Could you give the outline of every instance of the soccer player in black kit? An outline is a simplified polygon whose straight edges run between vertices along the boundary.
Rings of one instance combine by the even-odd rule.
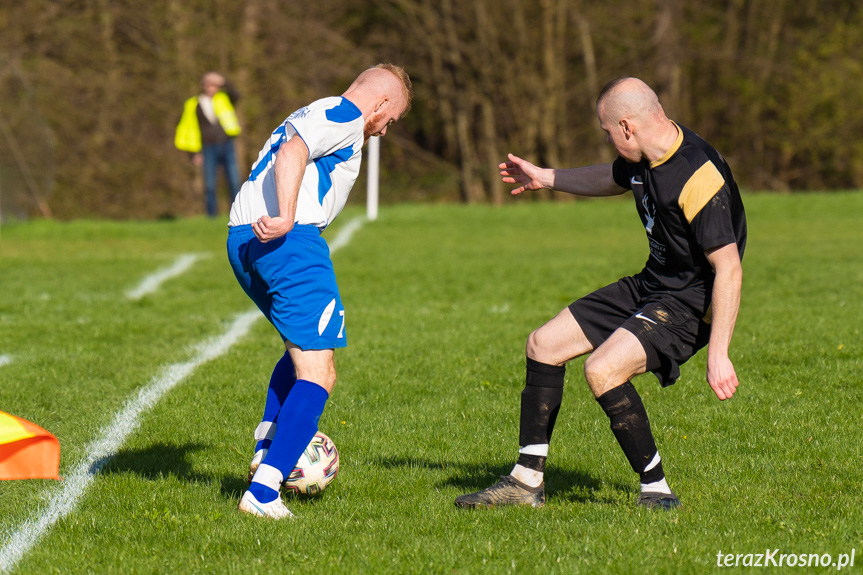
[[[747,236],[744,208],[732,172],[722,156],[698,135],[668,119],[654,91],[638,78],[618,78],[604,87],[596,102],[600,125],[620,155],[613,163],[570,169],[542,169],[512,154],[500,167],[504,182],[520,185],[512,193],[548,188],[583,196],[613,196],[631,190],[651,249],[644,270],[578,299],[529,336],[526,347],[526,384],[521,396],[519,457],[511,473],[489,488],[456,498],[456,506],[473,508],[515,504],[539,507],[545,505],[544,469],[552,433],[562,399],[566,362],[589,353],[584,370],[589,387],[610,421],[612,432],[642,484],[639,505],[669,509],[681,504],[668,485],[644,406],[630,378],[651,371],[663,387],[673,384],[680,375],[679,366],[707,344],[707,381],[720,401],[732,397],[739,383],[728,352],[739,307],[742,279],[742,259]]]

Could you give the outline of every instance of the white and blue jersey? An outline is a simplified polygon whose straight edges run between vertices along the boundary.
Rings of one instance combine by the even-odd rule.
[[[340,96],[320,99],[293,113],[273,132],[261,151],[248,179],[234,201],[230,215],[227,248],[229,261],[240,285],[285,340],[304,350],[337,348],[346,346],[345,315],[327,245],[320,234],[341,212],[359,172],[365,122],[359,109],[350,101]],[[295,135],[301,137],[310,151],[299,192],[294,226],[288,234],[266,243],[259,242],[250,225],[264,215],[279,216],[279,208],[273,168],[279,148]]]
[[[275,217],[280,215],[273,168],[277,153],[281,146],[296,134],[301,137],[310,152],[298,196],[295,223],[302,225],[312,225],[323,231],[341,212],[360,170],[362,147],[364,143],[364,120],[360,111],[353,103],[342,97],[328,97],[316,101],[294,112],[274,131],[260,152],[248,178],[234,201],[230,214],[229,227],[250,224],[264,215]]]

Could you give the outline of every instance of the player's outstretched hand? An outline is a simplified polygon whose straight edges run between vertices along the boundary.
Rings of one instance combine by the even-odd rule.
[[[707,376],[707,381],[719,399],[723,400],[731,398],[735,392],[739,383],[732,362],[728,357],[716,360],[712,360],[708,357]]]
[[[257,238],[264,243],[285,235],[292,229],[294,223],[280,216],[273,218],[265,215],[252,224],[252,228]]]
[[[537,190],[546,187],[551,187],[548,183],[543,182],[541,178],[546,170],[539,168],[531,163],[512,154],[508,154],[509,161],[498,164],[502,178],[502,182],[510,184],[519,184],[520,186],[512,190],[511,194],[516,195],[528,190]]]

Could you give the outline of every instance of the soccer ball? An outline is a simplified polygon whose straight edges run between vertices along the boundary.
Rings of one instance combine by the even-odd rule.
[[[336,446],[328,436],[321,432],[317,432],[297,462],[296,466],[283,483],[285,490],[290,493],[310,496],[319,495],[334,479],[339,469],[339,455]]]

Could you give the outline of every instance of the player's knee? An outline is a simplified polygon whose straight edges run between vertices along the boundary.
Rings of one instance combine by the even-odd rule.
[[[535,332],[532,332],[528,337],[526,343],[525,351],[528,358],[532,356],[531,352],[532,352],[535,345],[534,338],[535,340]]]
[[[585,378],[592,389],[596,389],[605,387],[613,375],[613,367],[601,358],[594,355],[590,355],[585,362],[584,371]]]
[[[336,371],[334,365],[330,365],[318,372],[317,379],[320,380],[315,382],[325,389],[329,393],[331,393],[335,386],[337,378]]]
[[[535,360],[540,361],[545,363],[549,363],[545,347],[542,344],[542,337],[538,330],[534,330],[527,338],[526,347],[526,356]]]
[[[335,365],[330,364],[307,366],[298,366],[297,371],[297,378],[312,382],[324,388],[328,393],[332,392],[337,379]]]

